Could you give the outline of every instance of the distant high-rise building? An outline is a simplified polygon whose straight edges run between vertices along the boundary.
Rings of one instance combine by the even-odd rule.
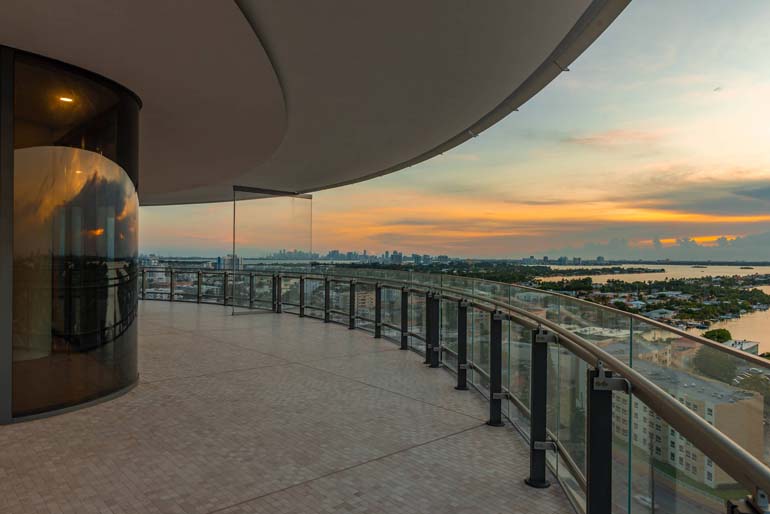
[[[218,269],[231,270],[242,270],[242,262],[239,256],[231,254],[228,254],[224,259],[218,258],[218,260],[222,265],[222,267]]]

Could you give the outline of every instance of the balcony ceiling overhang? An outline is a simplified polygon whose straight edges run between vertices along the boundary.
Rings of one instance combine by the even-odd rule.
[[[233,185],[297,192],[307,192],[365,180],[421,162],[465,142],[515,110],[556,77],[613,21],[630,0],[438,0],[371,2],[340,0],[333,2],[242,0],[235,2],[219,0],[103,2],[99,0],[40,0],[5,4],[0,21],[0,43],[47,56],[105,75],[135,92],[143,101],[140,132],[140,201],[144,206],[231,200]]]

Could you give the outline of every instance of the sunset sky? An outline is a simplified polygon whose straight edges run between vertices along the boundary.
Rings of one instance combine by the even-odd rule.
[[[683,1],[645,0],[633,2],[618,19],[569,69],[519,110],[475,139],[442,156],[406,170],[355,185],[314,193],[312,250],[400,251],[475,257],[560,256],[770,260],[770,1],[758,0],[733,2],[697,0]],[[231,251],[232,204],[172,207],[144,207],[140,209],[140,251],[174,255],[222,255]],[[306,250],[310,246],[308,201],[283,199],[274,205],[285,222],[281,231],[253,222],[264,205],[240,210],[239,248],[255,250],[257,240]]]

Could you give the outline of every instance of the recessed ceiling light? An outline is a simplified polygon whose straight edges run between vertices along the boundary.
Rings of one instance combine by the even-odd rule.
[[[76,170],[75,173],[78,174],[82,174],[82,170]]]
[[[58,98],[60,101],[68,103],[72,103],[74,101],[73,98],[69,97],[62,96]]]

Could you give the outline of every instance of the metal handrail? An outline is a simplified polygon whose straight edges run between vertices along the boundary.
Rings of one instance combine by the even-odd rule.
[[[621,314],[629,318],[637,320],[645,324],[668,331],[678,336],[713,348],[717,350],[751,362],[759,366],[770,369],[770,360],[737,349],[698,335],[687,332],[662,322],[634,313],[624,311],[605,305],[570,296],[562,293],[543,290],[528,286],[516,284],[512,284],[512,286],[521,289],[542,294],[543,293],[562,298],[588,306],[617,314]],[[473,280],[482,281],[495,284],[495,282],[484,279],[473,278]]]
[[[333,278],[343,280],[354,280],[360,283],[376,285],[414,292],[436,291],[467,300],[471,306],[489,311],[502,310],[508,312],[512,321],[529,328],[546,327],[558,336],[558,343],[584,362],[595,367],[601,364],[627,380],[633,394],[674,429],[685,437],[736,481],[751,491],[770,492],[770,469],[745,449],[686,407],[668,393],[637,371],[602,349],[556,323],[517,306],[488,297],[441,285],[421,285],[416,288],[414,283],[389,279],[364,279],[359,276],[335,274]],[[599,307],[638,319],[646,323],[721,350],[732,350],[707,339],[693,336],[669,326],[640,316],[590,302],[584,302],[593,307]],[[293,272],[281,271],[280,275],[290,278],[301,276],[312,279],[330,277],[322,273]],[[569,296],[530,288],[525,288],[541,294],[552,294],[568,298],[573,301],[582,301]],[[745,360],[750,355],[736,350],[727,352]],[[267,272],[249,272],[256,274],[272,274]],[[770,367],[763,361],[763,367]]]

